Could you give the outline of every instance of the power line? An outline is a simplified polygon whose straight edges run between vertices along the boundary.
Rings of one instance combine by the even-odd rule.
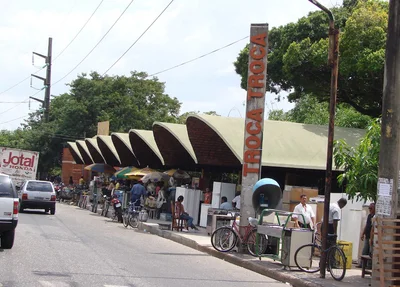
[[[105,0],[102,0],[99,4],[95,9],[93,13],[91,14],[89,18],[85,23],[74,37],[53,60],[53,62],[64,53],[66,49],[70,46],[79,35],[86,26],[97,11],[104,1]],[[1,92],[0,91],[0,95],[5,93],[14,88],[18,86],[27,80],[31,78],[31,76],[28,76],[12,86]],[[36,74],[45,68],[46,67],[42,67],[42,68],[33,73],[34,74]],[[72,7],[70,11],[68,14],[72,11]],[[66,20],[62,21],[65,22],[65,21]]]
[[[179,67],[187,64],[200,59],[209,55],[215,53],[219,51],[235,44],[239,42],[248,38],[250,36],[247,36],[242,38],[228,44],[222,47],[216,49],[207,53],[192,59],[181,63],[172,67],[168,68],[152,74],[147,77],[151,77],[165,72]]]
[[[78,32],[72,39],[64,48],[53,60],[53,62],[64,53],[66,49],[70,46],[79,35],[86,26],[90,21],[100,7],[104,1],[105,0],[101,0],[97,7],[95,9],[87,20],[84,24],[80,29]]]
[[[153,21],[145,30],[133,43],[115,62],[104,72],[102,76],[103,76],[120,61],[128,52],[146,33],[152,26],[162,15],[169,7],[174,1],[175,0],[171,0],[169,3],[161,12]]]
[[[16,105],[10,108],[5,111],[4,110],[1,114],[0,112],[0,115],[4,114],[20,105],[21,104],[27,101],[28,99],[29,101],[29,98],[34,96],[41,92],[44,89],[40,90],[33,94],[29,97],[24,100]]]
[[[134,1],[135,0],[131,0],[130,2],[122,12],[116,20],[108,30],[103,36],[97,43],[82,60],[72,69],[65,75],[54,83],[51,85],[53,86],[57,84],[67,77],[70,74],[89,56],[97,47],[103,40],[113,28],[124,14],[130,6]]]
[[[1,122],[0,125],[3,124],[11,122],[17,120],[21,119],[26,117],[28,115],[24,115],[24,116],[13,119],[5,122]]]

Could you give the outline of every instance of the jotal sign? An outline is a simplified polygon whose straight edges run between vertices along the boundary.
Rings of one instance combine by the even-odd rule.
[[[252,205],[252,189],[255,183],[260,179],[262,163],[262,149],[264,121],[265,99],[266,87],[267,65],[268,43],[268,24],[252,24],[250,31],[249,61],[248,70],[245,125],[244,136],[244,147],[242,177],[241,210],[241,225],[247,225],[247,218],[254,215],[254,209]]]

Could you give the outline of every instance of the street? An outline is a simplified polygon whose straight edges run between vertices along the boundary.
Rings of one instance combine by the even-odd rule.
[[[0,287],[45,286],[49,287],[80,286],[107,286],[111,287],[126,286],[192,286],[267,286],[288,286],[271,279],[166,239],[146,233],[124,228],[122,224],[112,222],[108,219],[79,208],[58,203],[55,216],[38,211],[27,211],[19,215],[19,219],[14,247],[10,250],[0,250]]]

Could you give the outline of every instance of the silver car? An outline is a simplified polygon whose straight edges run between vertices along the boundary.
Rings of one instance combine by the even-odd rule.
[[[31,180],[27,180],[21,187],[19,194],[20,202],[20,206],[19,210],[21,213],[25,209],[43,209],[47,212],[49,212],[53,215],[55,214],[56,200],[56,195],[53,184],[47,181]]]

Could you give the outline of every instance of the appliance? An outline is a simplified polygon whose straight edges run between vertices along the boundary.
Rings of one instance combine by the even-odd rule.
[[[186,213],[187,212],[192,218],[193,216],[193,222],[194,226],[199,224],[200,199],[202,191],[200,190],[189,189],[184,187],[177,187],[176,190],[175,197],[175,201],[181,195],[184,197],[183,204]]]
[[[282,246],[281,259],[282,265],[290,267],[295,267],[296,265],[294,258],[295,253],[300,246],[307,244],[312,243],[313,235],[313,231],[306,229],[284,229],[283,232]],[[301,266],[310,266],[309,256],[298,256],[298,259],[302,261],[297,263]]]
[[[230,220],[232,220],[233,219],[231,215],[228,216],[228,211],[226,210],[215,208],[208,208],[207,217],[207,224],[206,228],[208,235],[211,235],[214,230],[219,227],[226,225],[230,225]],[[229,222],[227,222],[229,216]],[[221,216],[219,217],[217,219],[217,216]]]
[[[199,226],[204,227],[208,226],[207,225],[207,221],[208,211],[210,207],[211,209],[211,204],[208,204],[202,203],[201,206],[200,221]]]
[[[236,184],[219,182],[214,182],[213,185],[212,195],[212,199],[211,204],[213,208],[219,208],[221,203],[221,198],[226,195],[228,203],[229,202],[231,202],[235,196],[236,190]]]

